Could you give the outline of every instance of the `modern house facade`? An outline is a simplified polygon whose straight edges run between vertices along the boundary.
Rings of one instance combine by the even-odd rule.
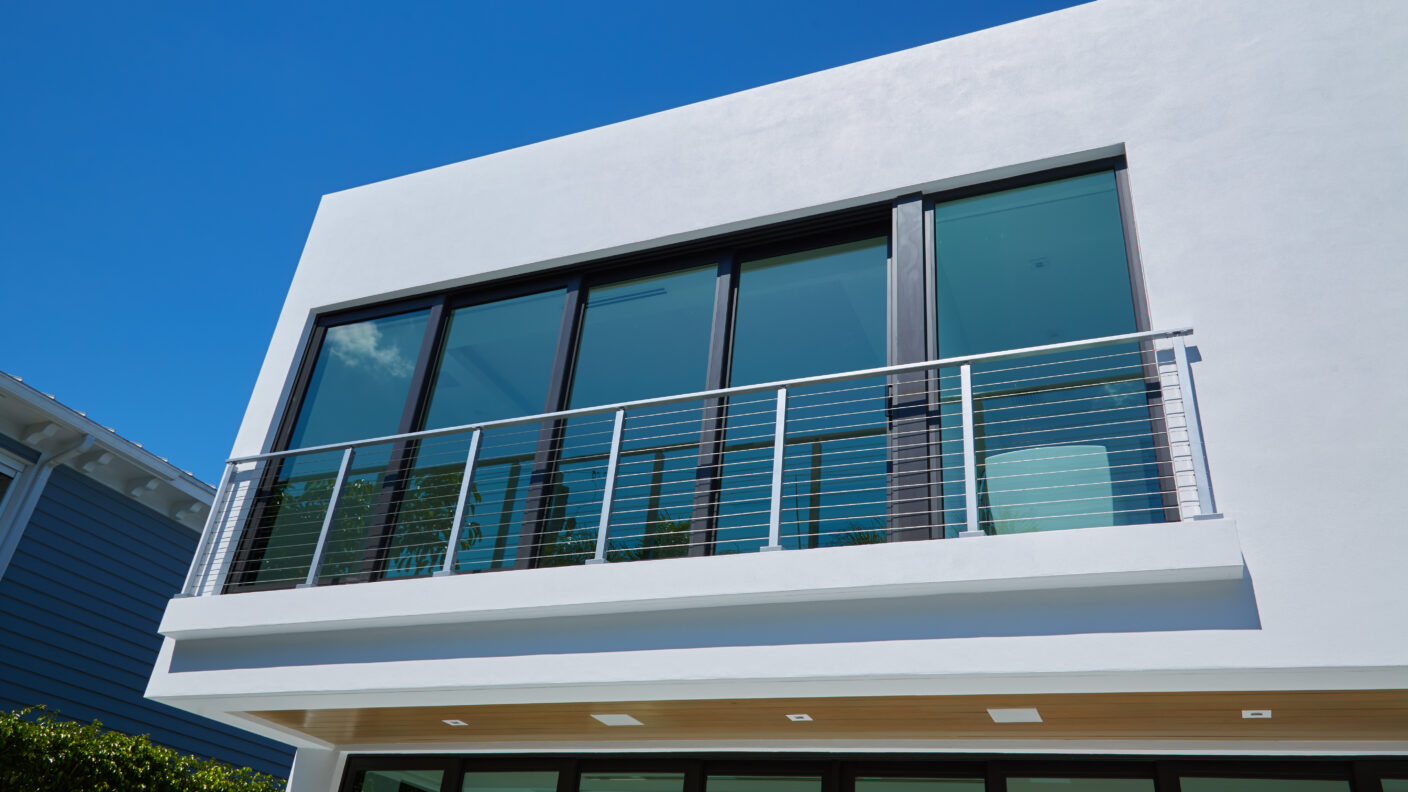
[[[167,607],[149,698],[297,745],[291,789],[603,792],[887,792],[893,790],[1403,790],[1408,783],[1408,540],[1397,504],[1408,380],[1397,363],[1407,285],[1402,175],[1408,172],[1408,7],[1382,3],[1100,2],[323,198],[184,588]]]
[[[144,734],[166,747],[287,777],[293,753],[286,745],[143,698],[144,689],[162,642],[157,630],[166,602],[180,587],[215,493],[209,484],[15,377],[0,372],[0,636],[0,710],[12,711],[41,706],[57,717],[102,725],[128,734]]]

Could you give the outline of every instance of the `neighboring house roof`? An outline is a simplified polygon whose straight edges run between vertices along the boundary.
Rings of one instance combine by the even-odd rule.
[[[161,457],[89,418],[85,413],[66,406],[51,395],[40,392],[13,375],[0,372],[0,452],[8,451],[23,461],[41,465],[55,460],[195,531],[202,530],[205,515],[214,497],[214,488]],[[4,441],[4,435],[19,442],[20,448]]]

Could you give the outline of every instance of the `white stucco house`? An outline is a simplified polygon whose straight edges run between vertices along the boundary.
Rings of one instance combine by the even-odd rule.
[[[313,224],[185,588],[167,607],[149,698],[297,745],[291,789],[602,792],[857,792],[990,790],[1383,791],[1408,789],[1408,524],[1402,512],[1408,226],[1408,5],[1386,2],[1101,1],[649,116],[326,196]]]

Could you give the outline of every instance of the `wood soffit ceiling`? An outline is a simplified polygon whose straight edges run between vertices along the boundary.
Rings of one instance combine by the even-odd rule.
[[[744,699],[531,704],[430,707],[255,711],[246,714],[336,744],[702,740],[988,740],[992,739],[1193,740],[1408,740],[1408,690],[1353,691],[1224,692]],[[1038,708],[1043,723],[994,723],[987,708]],[[590,717],[595,713],[625,713],[643,722],[641,726],[607,727]],[[1243,709],[1272,709],[1272,719],[1243,719]],[[810,714],[811,722],[791,722],[787,714]],[[448,719],[464,720],[465,726],[446,725]]]

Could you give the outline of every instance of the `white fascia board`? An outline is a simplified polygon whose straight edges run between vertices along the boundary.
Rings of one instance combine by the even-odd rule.
[[[168,604],[159,632],[177,640],[406,626],[779,603],[1240,579],[1245,569],[1234,521],[1224,519],[1141,526],[1120,526],[1042,533],[818,549],[790,552],[676,559],[430,578],[175,599]]]
[[[79,437],[90,435],[96,439],[96,447],[114,454],[136,469],[157,479],[188,497],[209,506],[215,494],[212,487],[191,474],[122,436],[113,429],[100,424],[85,415],[14,377],[0,371],[0,391],[16,401],[7,405],[7,410],[19,410],[23,422],[33,422],[39,415],[39,420],[52,422],[60,427],[68,434]]]
[[[1129,636],[1111,636],[1080,652],[1048,644],[1042,650],[1058,657],[1059,668],[1038,673],[1025,668],[978,673],[970,667],[947,669],[943,660],[960,652],[983,654],[984,665],[996,666],[1002,657],[1027,654],[1009,640],[1000,644],[955,646],[953,641],[929,640],[876,644],[642,651],[573,656],[571,664],[558,655],[481,659],[460,659],[175,672],[160,660],[146,690],[146,698],[198,714],[268,710],[456,706],[596,702],[915,696],[1078,694],[1232,691],[1355,690],[1403,689],[1408,683],[1408,669],[1401,667],[1271,667],[1256,664],[1243,668],[1177,667],[1186,654],[1166,640],[1147,643],[1170,647],[1171,665],[1159,668],[1090,670],[1089,657],[1113,655]]]

